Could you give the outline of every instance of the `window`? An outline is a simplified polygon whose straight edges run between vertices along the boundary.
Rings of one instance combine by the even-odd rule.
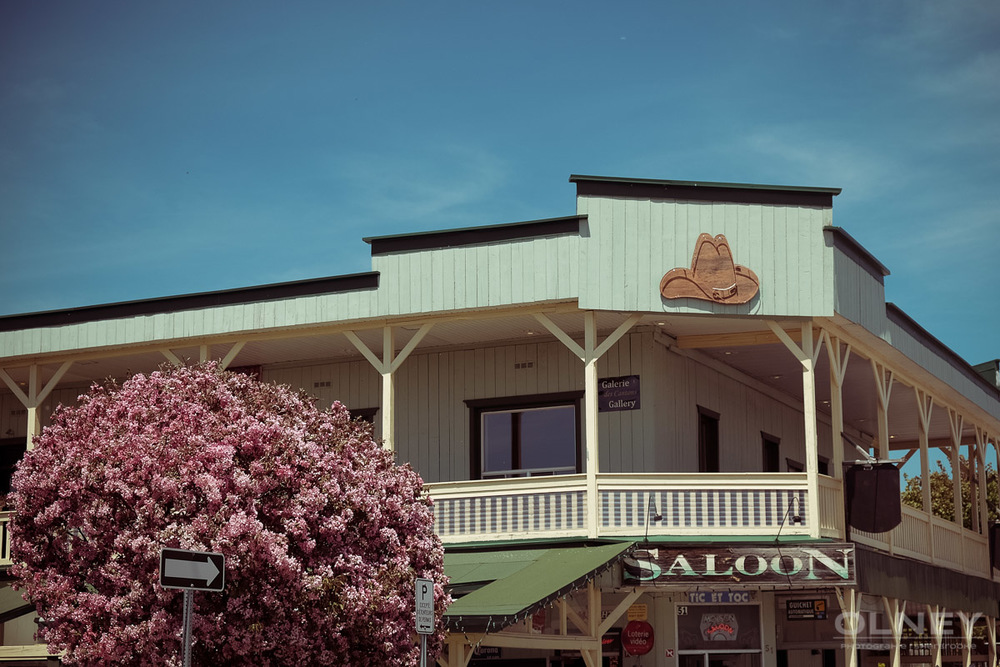
[[[761,432],[762,442],[763,472],[780,472],[780,438]]]
[[[11,479],[15,469],[26,451],[27,438],[6,438],[0,440],[0,510],[5,509],[6,497],[11,492]]]
[[[349,409],[349,413],[351,420],[359,420],[374,425],[374,420],[379,408],[377,407],[370,407],[368,408]]]
[[[581,430],[580,423],[580,391],[525,397],[516,397],[467,401],[472,418],[472,477],[486,479],[575,473],[580,471]]]
[[[719,444],[719,413],[698,406],[699,419],[698,442],[699,472],[720,472]]]

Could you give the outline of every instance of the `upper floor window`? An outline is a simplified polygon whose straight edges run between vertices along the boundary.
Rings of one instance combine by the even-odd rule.
[[[698,441],[699,472],[720,472],[719,433],[719,422],[720,414],[698,405],[699,420]]]
[[[472,460],[472,477],[486,479],[575,473],[580,471],[581,430],[580,425],[580,392],[466,401],[471,410],[473,443]]]

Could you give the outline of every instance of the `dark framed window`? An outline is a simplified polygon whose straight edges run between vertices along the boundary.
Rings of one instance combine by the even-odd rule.
[[[378,407],[369,407],[365,408],[349,409],[349,415],[352,420],[359,420],[373,425],[376,416],[379,409]]]
[[[720,472],[719,435],[719,424],[720,414],[702,407],[698,406],[699,423],[698,434],[698,444],[699,472]]]
[[[761,431],[762,445],[762,450],[763,472],[780,472],[780,438]]]
[[[805,472],[805,467],[803,463],[786,457],[787,472]],[[819,474],[829,475],[829,459],[825,457],[819,457],[817,464]]]
[[[10,438],[0,439],[0,504],[5,504],[6,495],[11,492],[11,479],[17,465],[23,457],[27,448],[27,438]],[[0,510],[6,509],[0,505]]]
[[[581,400],[584,392],[565,392],[551,394],[472,400],[465,401],[470,410],[470,426],[472,449],[470,473],[473,478],[484,479],[577,473],[581,471],[582,430],[581,425]]]

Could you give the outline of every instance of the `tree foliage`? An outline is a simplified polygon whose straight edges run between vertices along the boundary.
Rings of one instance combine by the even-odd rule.
[[[954,502],[953,479],[950,469],[945,467],[943,461],[937,460],[936,469],[929,472],[931,495],[932,513],[937,516],[954,521]],[[964,456],[960,456],[959,469],[964,472],[961,476],[961,487],[963,514],[963,525],[969,529],[972,525],[971,510],[976,501],[972,499],[972,486],[967,472],[968,462]],[[1000,508],[1000,499],[998,495],[997,476],[991,465],[987,464],[986,471],[987,506],[990,521],[998,521],[998,508]],[[923,509],[922,480],[920,476],[911,477],[907,475],[901,501],[915,508]]]
[[[54,649],[66,651],[65,664],[178,665],[183,592],[158,586],[160,547],[222,552],[226,557],[226,591],[194,593],[193,661],[205,665],[414,665],[420,652],[413,636],[414,577],[433,578],[438,615],[447,604],[441,542],[432,531],[432,514],[419,476],[407,466],[401,467],[372,439],[369,426],[351,420],[343,405],[322,412],[304,395],[209,365],[165,370],[92,387],[76,407],[58,409],[13,478],[12,573],[40,616],[39,637]],[[429,637],[432,654],[441,650],[442,633]]]

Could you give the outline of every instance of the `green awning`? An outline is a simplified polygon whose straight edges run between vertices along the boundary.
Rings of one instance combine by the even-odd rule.
[[[601,574],[632,550],[634,543],[628,542],[593,546],[514,550],[480,551],[445,554],[445,572],[450,578],[450,589],[456,600],[449,606],[444,615],[448,629],[462,631],[495,631],[525,618]]]

